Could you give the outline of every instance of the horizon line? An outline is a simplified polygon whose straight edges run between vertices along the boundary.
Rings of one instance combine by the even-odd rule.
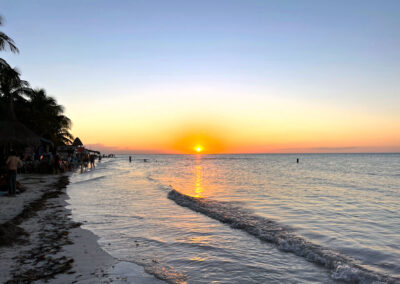
[[[284,154],[289,155],[293,155],[314,154],[400,154],[400,152],[307,152],[287,153],[283,152],[271,153],[262,152],[258,153],[110,153],[108,154],[123,155],[191,155],[195,156],[204,155],[280,155]]]

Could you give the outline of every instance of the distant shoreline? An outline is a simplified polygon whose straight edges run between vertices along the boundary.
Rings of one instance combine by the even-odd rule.
[[[400,154],[400,152],[337,152],[339,153],[325,152],[316,153],[312,152],[300,152],[298,153],[212,153],[203,153],[199,154],[193,153],[186,154],[178,153],[117,153],[114,155],[122,155],[127,156],[131,155],[133,156],[156,155],[191,155],[195,156],[212,155],[350,155],[348,154],[355,155],[364,155],[369,154],[367,155],[392,154]]]

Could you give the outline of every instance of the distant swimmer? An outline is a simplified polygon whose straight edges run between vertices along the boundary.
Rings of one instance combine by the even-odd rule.
[[[129,157],[129,162],[131,162],[132,161],[132,157],[130,155]]]

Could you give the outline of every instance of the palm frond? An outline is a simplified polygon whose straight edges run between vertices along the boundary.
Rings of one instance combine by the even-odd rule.
[[[0,58],[0,69],[7,68],[11,68],[11,67],[7,62],[7,61],[2,58]]]
[[[18,53],[19,53],[19,49],[16,46],[13,40],[4,33],[2,32],[0,32],[0,50],[6,50],[8,46],[8,48],[11,52]]]

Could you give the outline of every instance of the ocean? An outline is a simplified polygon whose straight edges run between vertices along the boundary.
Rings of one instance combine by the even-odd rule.
[[[400,283],[400,154],[253,154],[249,155],[133,155],[131,164],[126,154],[102,160],[95,169],[72,174],[67,191],[73,219],[84,223],[83,227],[90,230],[100,237],[99,242],[103,249],[116,258],[143,266],[147,272],[171,283],[375,283],[379,282]]]

